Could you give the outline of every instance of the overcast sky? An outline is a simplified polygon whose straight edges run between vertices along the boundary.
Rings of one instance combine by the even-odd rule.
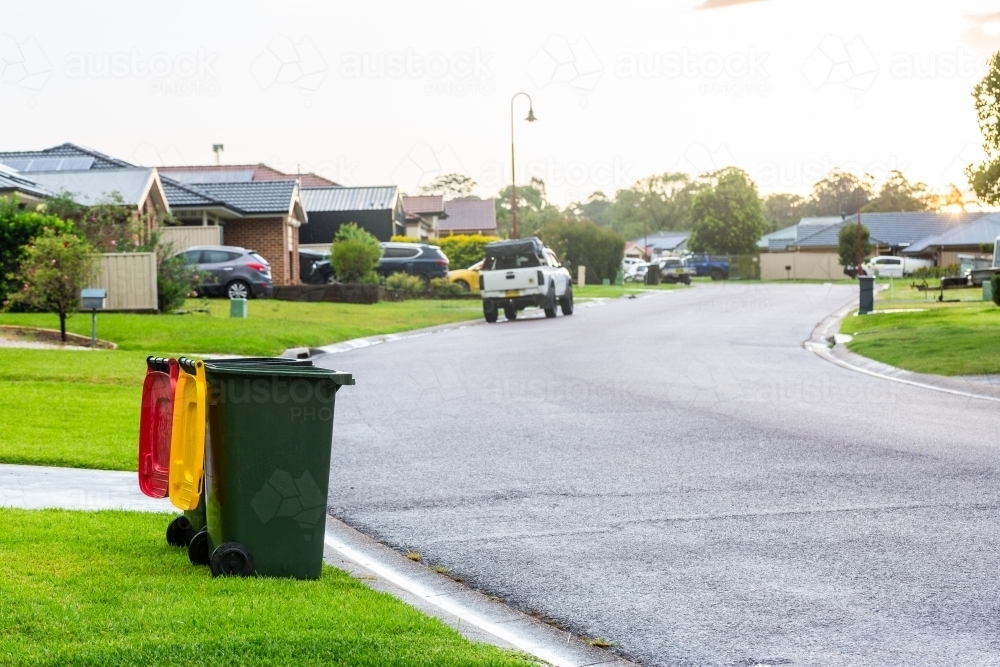
[[[315,171],[345,184],[397,184],[410,193],[439,174],[455,171],[472,175],[486,197],[510,182],[510,98],[518,90],[531,94],[538,123],[526,123],[527,99],[515,101],[518,182],[532,175],[545,179],[551,199],[561,205],[600,189],[610,194],[646,175],[675,169],[696,173],[733,164],[748,171],[763,192],[802,192],[835,165],[880,176],[893,167],[938,189],[953,181],[966,190],[962,168],[982,155],[970,93],[990,52],[1000,48],[1000,10],[994,1],[738,0],[619,2],[261,2],[87,3],[2,0],[4,21],[0,25],[0,150],[37,149],[69,141],[145,165],[213,163],[212,144],[224,143],[223,163],[265,163],[289,171]]]

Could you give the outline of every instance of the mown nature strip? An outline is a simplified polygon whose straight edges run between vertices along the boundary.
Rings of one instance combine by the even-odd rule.
[[[328,303],[306,303],[256,299],[250,301],[248,319],[230,319],[228,300],[190,300],[184,305],[186,310],[207,309],[210,313],[193,312],[185,315],[160,315],[121,313],[98,314],[98,334],[101,339],[116,343],[120,350],[149,352],[154,354],[213,353],[257,355],[276,355],[291,347],[319,346],[371,335],[387,334],[481,317],[481,306],[478,301],[420,299],[397,302],[382,302],[372,305]],[[58,329],[58,318],[52,313],[0,313],[0,324],[54,328]],[[67,331],[90,336],[90,316],[77,314],[68,320]]]
[[[0,509],[0,654],[0,664],[12,667],[24,665],[67,666],[198,665],[202,666],[325,665],[476,665],[521,666],[534,663],[490,646],[469,642],[443,623],[425,615],[386,594],[376,592],[343,572],[326,566],[319,581],[249,578],[212,579],[206,567],[192,567],[184,551],[167,545],[163,536],[168,515],[119,512],[32,511]]]
[[[847,346],[851,351],[887,364],[917,372],[950,376],[994,374],[1000,373],[1000,308],[991,303],[975,302],[968,303],[938,304],[934,302],[912,304],[896,301],[884,307],[903,309],[912,307],[927,308],[919,312],[881,313],[857,317],[849,316],[842,323],[841,332],[855,337]]]

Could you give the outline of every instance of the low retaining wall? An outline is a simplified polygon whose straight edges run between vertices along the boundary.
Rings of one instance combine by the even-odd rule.
[[[304,302],[330,302],[364,304],[370,305],[379,302],[379,287],[374,285],[340,284],[333,285],[301,285],[275,286],[272,298],[280,300]]]

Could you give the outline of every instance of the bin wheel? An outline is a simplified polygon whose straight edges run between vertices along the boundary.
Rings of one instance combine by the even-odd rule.
[[[214,577],[223,576],[230,576],[247,577],[253,573],[254,565],[252,556],[247,548],[239,542],[227,542],[216,548],[211,557],[211,572]]]
[[[193,535],[188,545],[188,553],[190,561],[194,565],[206,565],[210,564],[210,559],[208,546],[208,536],[207,529],[202,529]]]
[[[189,519],[186,516],[182,515],[173,519],[168,526],[166,532],[166,540],[171,546],[182,547],[187,547],[194,533]]]

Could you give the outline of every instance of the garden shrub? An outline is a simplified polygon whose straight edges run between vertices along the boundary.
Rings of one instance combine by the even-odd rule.
[[[367,283],[371,280],[382,254],[377,238],[354,223],[347,223],[338,228],[331,251],[331,261],[338,280],[345,283]]]
[[[46,228],[56,233],[71,233],[75,231],[72,224],[54,215],[20,208],[21,204],[17,197],[0,197],[0,301],[3,301],[6,295],[20,288],[20,282],[17,278],[26,249],[36,237],[40,236]]]
[[[462,288],[458,285],[449,281],[448,278],[443,277],[441,278],[435,278],[430,281],[430,290],[436,294],[445,295],[461,294],[463,292]]]
[[[603,279],[613,280],[620,269],[624,253],[625,240],[616,233],[606,228],[601,227],[588,220],[562,219],[546,223],[539,231],[539,237],[570,267],[586,266],[586,281],[591,284],[601,284]]]
[[[387,289],[396,290],[409,293],[418,293],[424,291],[425,287],[424,281],[419,276],[413,276],[403,272],[398,272],[393,274],[386,279],[385,285]]]

